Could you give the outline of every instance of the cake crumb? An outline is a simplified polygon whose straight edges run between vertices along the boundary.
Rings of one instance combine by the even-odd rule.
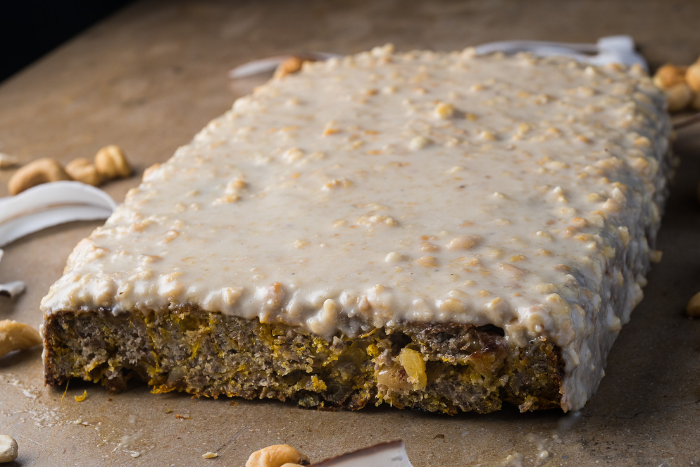
[[[75,401],[78,402],[83,402],[87,397],[87,392],[88,391],[84,390],[83,394],[79,396],[74,396]]]

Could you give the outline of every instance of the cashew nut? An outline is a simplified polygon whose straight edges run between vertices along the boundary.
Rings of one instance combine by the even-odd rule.
[[[34,161],[20,168],[11,178],[8,184],[9,193],[15,195],[40,184],[57,181],[66,180],[70,180],[70,177],[57,161],[49,158],[43,158]]]
[[[653,83],[658,87],[662,89],[666,89],[680,83],[685,83],[685,74],[688,67],[681,67],[670,64],[666,64],[657,70],[657,71],[653,78]]]
[[[698,318],[700,317],[700,291],[691,298],[687,304],[686,309],[686,313],[689,317]]]
[[[17,322],[13,320],[2,320],[0,323],[0,357],[14,350],[25,350],[33,347],[42,344],[42,339],[38,331],[32,327],[26,324]]]
[[[676,112],[685,109],[691,102],[693,98],[693,94],[690,88],[684,81],[673,85],[670,87],[663,90],[666,97],[668,109],[669,112]]]
[[[695,93],[700,93],[700,62],[697,62],[688,68],[685,75],[685,79],[687,83],[690,87]]]
[[[284,444],[279,445],[275,445],[264,448],[251,454],[246,464],[246,467],[280,467],[286,464],[298,464],[303,466],[311,464],[308,457],[302,454],[290,445]]]
[[[95,157],[95,166],[99,175],[105,180],[128,177],[132,171],[130,166],[122,149],[118,146],[114,145],[110,145],[102,148],[98,151]]]
[[[100,184],[101,180],[96,168],[89,160],[83,158],[79,158],[68,163],[65,169],[69,176],[74,180],[94,186],[98,186]]]
[[[18,445],[16,441],[11,437],[7,435],[0,435],[0,463],[8,463],[14,461],[18,456]]]

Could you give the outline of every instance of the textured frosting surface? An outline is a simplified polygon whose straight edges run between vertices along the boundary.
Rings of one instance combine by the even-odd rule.
[[[579,409],[597,388],[610,346],[640,299],[655,236],[666,191],[669,126],[663,98],[642,71],[618,66],[596,68],[557,58],[539,59],[528,55],[475,57],[472,50],[452,53],[418,52],[394,54],[389,46],[339,60],[304,65],[302,72],[267,83],[211,123],[167,162],[148,170],[140,187],[132,191],[106,224],[76,246],[64,273],[41,303],[45,313],[111,308],[114,312],[171,309],[190,303],[206,310],[301,326],[326,337],[341,330],[352,336],[373,326],[389,326],[399,321],[495,324],[515,346],[542,335],[560,346],[567,366],[561,406],[565,409]]]

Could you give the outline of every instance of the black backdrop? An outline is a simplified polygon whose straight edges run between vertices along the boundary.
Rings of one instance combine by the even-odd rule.
[[[18,0],[14,1],[0,0],[0,83],[4,80],[85,29],[134,0]]]

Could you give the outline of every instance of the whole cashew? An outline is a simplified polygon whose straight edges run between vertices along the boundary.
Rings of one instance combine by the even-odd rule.
[[[132,170],[128,162],[122,149],[118,146],[114,145],[110,145],[102,148],[98,151],[95,157],[95,166],[98,173],[104,180],[127,177],[131,174]]]
[[[291,446],[286,444],[269,446],[253,453],[251,455],[246,463],[246,467],[280,467],[287,463],[305,465],[310,465],[309,458],[304,455]]]
[[[700,292],[691,297],[691,298],[687,304],[686,309],[686,314],[691,317],[696,318],[700,318]]]
[[[33,347],[42,344],[42,339],[38,331],[32,327],[26,324],[17,322],[13,320],[0,320],[0,357],[14,350],[25,350]]]
[[[40,184],[64,180],[70,180],[70,177],[57,161],[49,158],[43,158],[34,161],[20,168],[11,178],[8,184],[9,193],[15,195]]]
[[[669,112],[676,112],[685,109],[691,102],[693,98],[693,94],[690,88],[684,81],[680,83],[677,83],[663,90],[666,97],[668,109]]]
[[[687,69],[685,77],[687,82],[690,87],[696,94],[700,93],[700,62],[696,62],[696,63],[692,65]]]
[[[74,180],[94,186],[98,186],[100,184],[101,180],[96,168],[89,160],[83,158],[79,158],[68,163],[65,169],[69,176]]]
[[[672,64],[666,64],[657,70],[653,78],[653,82],[658,88],[665,89],[672,87],[673,85],[685,82],[685,75],[687,67],[676,66]]]

